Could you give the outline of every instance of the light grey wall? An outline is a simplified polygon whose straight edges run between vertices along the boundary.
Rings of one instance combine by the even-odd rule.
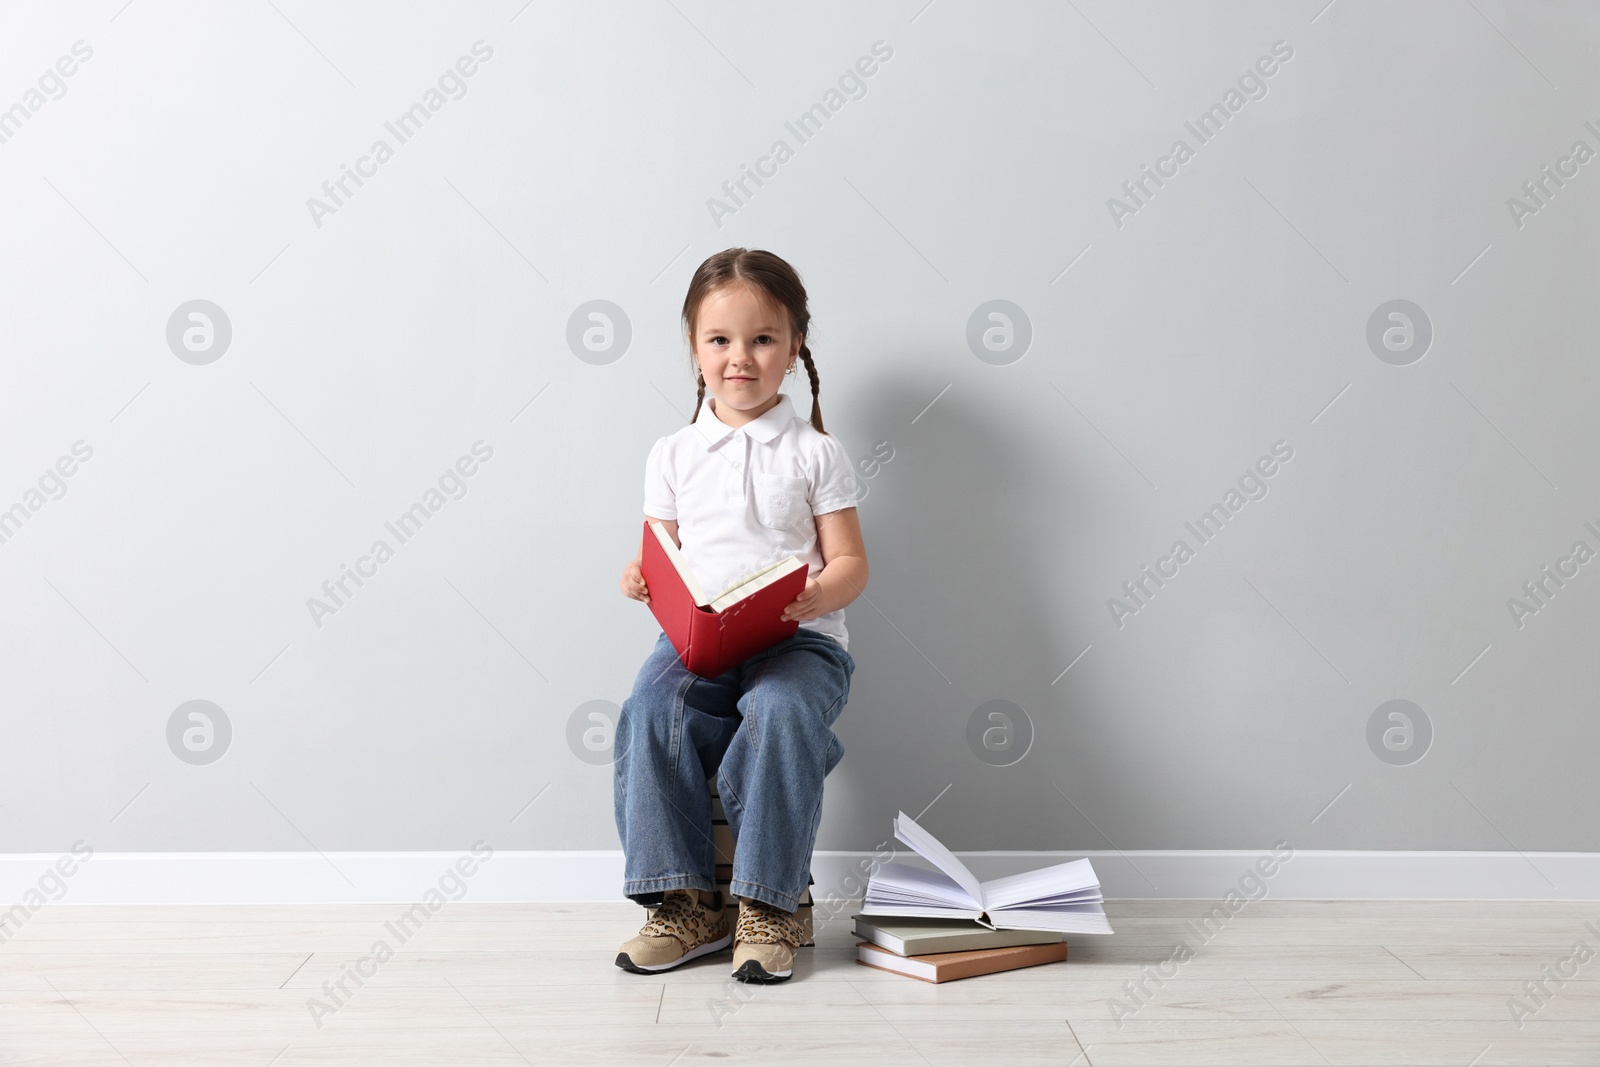
[[[455,849],[482,837],[501,848],[616,849],[607,755],[580,759],[588,711],[622,702],[657,629],[616,584],[639,539],[643,461],[651,442],[685,424],[695,396],[676,316],[694,265],[731,245],[770,248],[794,263],[809,285],[826,423],[870,475],[861,508],[872,581],[847,614],[858,669],[817,847],[870,850],[903,808],[956,849],[1261,848],[1593,850],[1599,563],[1587,563],[1520,625],[1507,602],[1579,542],[1600,550],[1595,291],[1600,162],[1587,162],[1520,219],[1508,202],[1581,143],[1600,149],[1596,7],[1538,3],[977,4],[973,3],[316,5],[107,2],[7,8],[0,38],[0,107],[14,108],[0,150],[0,288],[5,300],[0,507],[22,506],[0,547],[0,849],[53,852],[82,837],[101,850]],[[621,308],[632,339],[597,363],[573,354],[568,321],[593,299]],[[493,51],[405,144],[385,129],[479,41]],[[875,46],[893,52],[806,144],[786,128]],[[1292,454],[1204,545],[1187,528],[1276,446]],[[180,360],[167,323],[193,299],[222,309],[232,341]],[[395,553],[320,626],[306,603],[381,538]],[[213,701],[232,727],[192,766],[168,723],[191,700]],[[1182,538],[1194,555],[1120,625],[1107,603]],[[385,529],[464,456],[475,471],[406,544]],[[316,218],[307,202],[383,138],[395,151],[336,210]],[[707,203],[782,139],[794,154],[720,220]],[[1032,337],[996,354],[968,343],[999,299]],[[1368,333],[1398,299],[1432,339],[1392,352]],[[1122,192],[1180,139],[1193,155],[1137,205]],[[93,52],[57,90],[46,72],[80,40]],[[1205,144],[1187,126],[1217,103],[1229,117]],[[78,443],[92,454],[58,485],[44,475]],[[989,702],[1015,704],[1009,749]]]

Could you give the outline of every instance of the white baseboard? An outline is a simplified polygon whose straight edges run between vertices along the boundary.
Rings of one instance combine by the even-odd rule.
[[[450,876],[462,852],[226,853],[98,853],[75,864],[71,876],[52,875],[59,857],[52,854],[0,854],[0,908],[43,900],[78,904],[411,903],[435,887],[447,898],[479,902],[623,902],[621,851],[496,851],[467,877]],[[1600,900],[1600,852],[1297,851],[1265,883],[1272,899]],[[981,880],[1086,856],[1091,859],[1108,899],[1220,899],[1233,890],[1265,851],[1146,851],[1116,852],[982,852],[957,854]],[[814,896],[820,900],[860,899],[864,872],[872,870],[873,853],[817,851],[813,860]]]

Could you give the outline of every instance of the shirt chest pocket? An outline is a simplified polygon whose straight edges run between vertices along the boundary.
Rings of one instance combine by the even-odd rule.
[[[801,528],[813,518],[807,498],[809,489],[807,479],[759,472],[751,472],[754,495],[754,508],[757,519],[762,525],[775,529],[792,530]]]

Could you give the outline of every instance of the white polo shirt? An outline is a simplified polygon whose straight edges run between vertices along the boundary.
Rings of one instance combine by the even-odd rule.
[[[740,428],[728,427],[714,412],[715,397],[707,396],[694,422],[655,442],[646,461],[644,511],[647,516],[676,521],[683,553],[706,592],[717,592],[763,565],[792,555],[808,564],[808,576],[814,578],[824,567],[814,517],[856,505],[857,482],[845,450],[835,437],[819,432],[796,412],[789,396],[780,392],[778,404]],[[848,637],[842,608],[799,624],[834,638],[847,650]]]

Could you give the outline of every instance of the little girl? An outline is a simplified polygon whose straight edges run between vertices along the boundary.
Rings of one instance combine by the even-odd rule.
[[[780,981],[790,977],[794,952],[805,936],[795,911],[807,886],[826,777],[841,759],[844,747],[831,729],[848,697],[853,669],[842,611],[866,586],[868,568],[856,508],[856,483],[844,448],[822,428],[818,375],[805,340],[810,318],[804,286],[790,264],[767,251],[732,248],[706,259],[693,276],[682,311],[699,390],[691,424],[655,442],[646,461],[644,513],[669,530],[704,589],[720,589],[767,562],[793,555],[809,564],[805,589],[782,613],[801,624],[795,634],[710,680],[688,672],[662,632],[621,709],[614,744],[614,812],[625,856],[624,895],[650,909],[650,918],[614,961],[629,972],[656,973],[733,944],[733,976],[744,981]],[[713,772],[737,849],[729,891],[739,899],[735,929],[730,932],[726,904],[715,885],[711,806],[706,781]],[[780,386],[802,361],[813,393],[809,422],[800,419]],[[637,555],[620,579],[624,595],[649,603]]]

